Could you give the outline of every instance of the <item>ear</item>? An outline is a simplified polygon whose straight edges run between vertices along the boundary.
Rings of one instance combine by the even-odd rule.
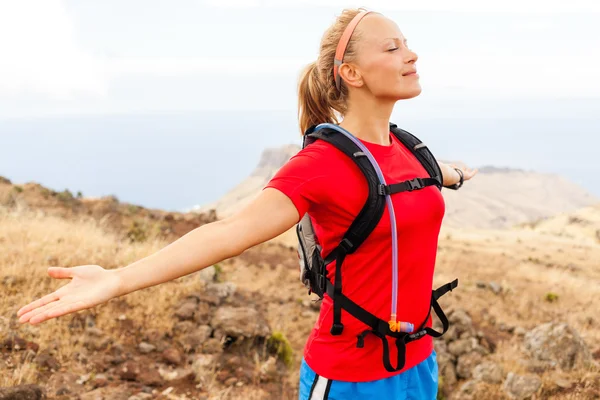
[[[338,72],[346,85],[358,88],[362,87],[364,84],[362,76],[357,66],[350,63],[342,63],[339,68]]]

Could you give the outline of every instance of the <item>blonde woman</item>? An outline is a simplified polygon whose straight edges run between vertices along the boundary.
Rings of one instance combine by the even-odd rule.
[[[19,309],[20,323],[38,324],[46,320],[93,307],[116,297],[178,278],[235,256],[292,228],[307,212],[311,217],[325,254],[329,252],[359,213],[367,195],[364,177],[352,161],[332,145],[323,141],[317,141],[302,150],[283,166],[253,202],[234,216],[199,227],[156,253],[122,268],[109,270],[96,265],[87,265],[70,268],[49,268],[48,273],[53,279],[70,279],[69,284]],[[417,56],[408,46],[406,40],[396,24],[381,14],[359,10],[344,10],[322,37],[319,58],[305,69],[299,85],[299,120],[302,133],[314,125],[328,122],[337,124],[360,140],[374,156],[387,180],[398,182],[425,175],[422,165],[390,132],[390,117],[396,101],[416,97],[421,91],[416,66]],[[320,314],[306,343],[300,374],[299,399],[435,399],[437,392],[437,365],[431,335],[407,344],[402,368],[391,373],[382,363],[382,343],[377,337],[365,337],[363,347],[357,348],[357,336],[366,329],[363,323],[342,311],[344,326],[342,334],[332,335],[332,300],[325,295]],[[418,324],[429,315],[431,293],[438,235],[445,208],[442,196],[436,187],[425,188],[392,196],[397,224],[399,253],[398,266],[398,319]],[[389,219],[382,218],[373,232],[356,252],[345,258],[343,272],[344,294],[380,318],[385,318],[391,304],[390,253],[391,240]],[[439,163],[444,186],[452,187],[473,177],[477,170],[461,169]],[[392,339],[389,351],[392,361],[397,356]],[[327,271],[330,278],[335,272],[335,264],[330,264]]]

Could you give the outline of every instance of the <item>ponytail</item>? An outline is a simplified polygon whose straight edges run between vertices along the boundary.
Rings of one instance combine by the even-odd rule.
[[[356,15],[364,9],[346,9],[342,13],[325,33],[321,39],[319,58],[305,67],[300,76],[298,87],[298,117],[300,130],[302,134],[311,126],[322,123],[338,123],[338,116],[343,116],[347,110],[346,100],[348,95],[348,89],[342,82],[340,90],[337,89],[333,73],[334,60],[337,46],[344,31]],[[350,62],[356,58],[355,43],[359,38],[359,33],[355,32],[349,42],[344,55],[344,62]]]
[[[328,91],[327,84],[320,79],[317,62],[313,62],[306,66],[301,75],[298,90],[298,116],[301,133],[303,133],[310,127],[317,124],[329,122],[330,123],[337,123],[338,121],[330,105],[327,97]]]

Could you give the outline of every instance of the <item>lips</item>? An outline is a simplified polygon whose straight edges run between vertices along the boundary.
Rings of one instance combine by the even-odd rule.
[[[416,70],[412,70],[402,74],[404,76],[416,75],[417,73],[417,71]]]

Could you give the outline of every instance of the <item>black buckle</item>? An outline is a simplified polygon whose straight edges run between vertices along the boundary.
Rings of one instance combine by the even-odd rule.
[[[333,335],[341,335],[343,331],[344,327],[342,323],[336,324],[338,323],[334,323],[332,326],[330,333]]]
[[[411,179],[413,180],[406,181],[409,187],[408,191],[411,191],[423,188],[423,183],[422,179],[417,177],[418,178]]]
[[[391,193],[390,187],[387,185],[380,184],[378,187],[378,194],[381,195],[390,195]]]
[[[339,246],[347,253],[354,248],[354,246],[350,240],[346,238],[345,238],[340,242]]]

